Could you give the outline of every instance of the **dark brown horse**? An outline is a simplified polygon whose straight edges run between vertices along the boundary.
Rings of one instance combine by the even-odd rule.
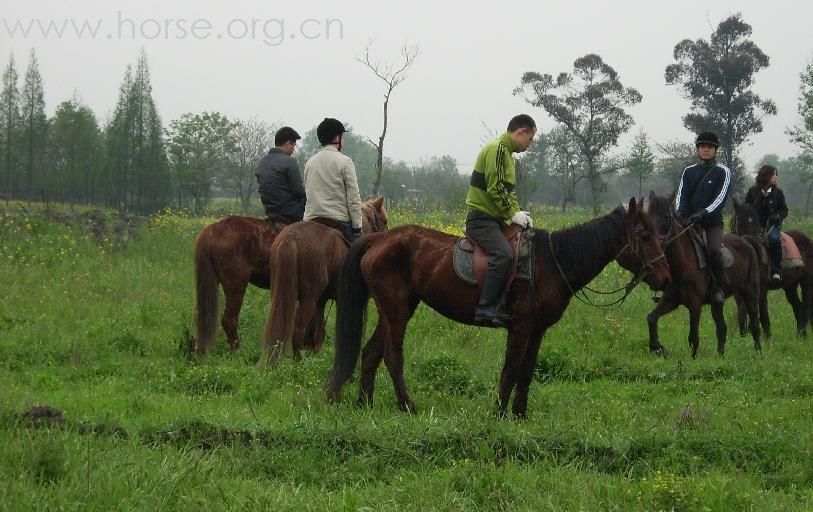
[[[762,242],[758,250],[761,288],[760,299],[760,321],[766,338],[771,338],[771,329],[767,303],[767,295],[769,290],[782,289],[793,310],[797,326],[797,334],[803,337],[807,336],[807,326],[811,319],[811,308],[813,308],[813,241],[803,233],[797,230],[785,231],[795,242],[802,256],[804,263],[804,267],[791,268],[782,270],[782,282],[771,282],[769,275],[769,261],[767,252]],[[764,240],[764,235],[759,223],[757,212],[753,205],[747,204],[740,204],[735,198],[734,203],[734,216],[732,220],[732,232],[742,236],[751,236],[758,240]],[[742,330],[742,312],[738,311]],[[801,289],[801,301],[799,295],[798,289]]]
[[[690,327],[688,341],[693,359],[697,356],[699,344],[699,320],[703,304],[710,304],[716,328],[718,354],[723,355],[725,348],[727,329],[723,313],[723,304],[710,301],[711,289],[711,274],[709,268],[699,269],[695,248],[687,229],[677,219],[673,204],[674,198],[660,197],[650,191],[648,211],[660,234],[664,239],[663,244],[665,253],[672,271],[672,282],[664,292],[656,307],[647,317],[650,338],[649,347],[652,352],[665,354],[666,350],[659,340],[657,325],[659,318],[682,305],[689,309]],[[756,351],[761,350],[758,320],[759,280],[758,258],[754,246],[746,240],[736,235],[725,235],[724,244],[734,255],[734,265],[726,270],[730,285],[723,289],[726,297],[735,294],[742,300],[750,321],[750,328]]]
[[[404,381],[403,342],[407,324],[421,301],[452,320],[472,326],[479,295],[478,287],[459,280],[453,269],[453,247],[457,237],[420,226],[406,225],[385,233],[366,236],[352,246],[343,265],[337,300],[337,327],[335,359],[328,387],[328,400],[337,401],[342,387],[351,376],[358,362],[368,297],[372,297],[378,309],[379,320],[374,332],[364,348],[358,402],[363,404],[372,402],[376,371],[383,358],[394,385],[398,404],[402,410],[415,410]],[[498,408],[504,414],[514,391],[513,412],[520,417],[526,414],[528,393],[539,348],[545,331],[561,318],[572,296],[600,273],[615,258],[624,266],[636,265],[647,269],[641,276],[652,287],[662,287],[670,280],[670,274],[652,223],[639,204],[631,200],[628,211],[621,207],[588,223],[553,233],[537,229],[533,240],[535,249],[534,282],[515,281],[506,298],[506,309],[514,316],[509,328],[505,359],[500,380]]]
[[[283,220],[275,218],[273,224],[263,219],[240,216],[230,216],[204,228],[197,237],[194,254],[196,293],[196,342],[198,354],[207,354],[215,344],[219,306],[218,285],[222,286],[225,297],[225,308],[221,322],[231,349],[238,349],[241,342],[238,331],[239,315],[248,283],[263,289],[269,289],[269,262],[271,246],[281,229]]]
[[[308,348],[316,352],[320,350],[325,339],[324,322],[324,309],[328,300],[335,298],[338,278],[342,262],[347,252],[348,245],[339,230],[315,220],[293,224],[283,229],[271,247],[270,272],[272,287],[271,306],[264,330],[263,343],[264,355],[259,364],[274,363],[289,345],[292,349],[297,359],[301,349]],[[388,219],[382,198],[367,201],[362,205],[364,234],[387,230]]]

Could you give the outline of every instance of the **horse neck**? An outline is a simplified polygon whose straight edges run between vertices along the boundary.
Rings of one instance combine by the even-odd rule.
[[[663,248],[667,261],[673,269],[678,269],[687,270],[687,265],[692,261],[694,250],[694,244],[690,238],[690,234],[685,227],[673,219],[670,235],[675,237]]]
[[[626,242],[626,232],[623,220],[618,218],[617,211],[608,215],[582,225],[557,232],[551,234],[556,258],[572,290],[576,291],[582,288],[600,274],[603,270],[621,251]]]

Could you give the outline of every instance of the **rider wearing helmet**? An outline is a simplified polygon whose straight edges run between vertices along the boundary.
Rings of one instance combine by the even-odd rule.
[[[362,235],[362,212],[360,195],[354,163],[351,158],[341,153],[343,134],[346,130],[339,120],[332,118],[325,118],[317,127],[317,137],[323,148],[306,162],[304,172],[304,182],[307,199],[305,207],[304,220],[310,220],[316,218],[327,218],[340,223],[344,236],[351,242]]]
[[[524,152],[530,145],[536,133],[536,123],[529,115],[521,114],[511,119],[505,133],[482,148],[475,162],[466,201],[469,210],[466,220],[466,234],[482,247],[488,256],[488,265],[475,314],[475,323],[504,327],[511,317],[498,309],[512,264],[513,250],[501,231],[505,225],[513,223],[523,228],[533,227],[529,212],[521,211],[514,187],[516,183],[516,173],[512,153]]]
[[[676,197],[676,208],[679,215],[690,224],[697,224],[706,231],[710,268],[715,279],[716,287],[712,295],[712,300],[719,303],[724,302],[724,294],[722,289],[727,283],[722,256],[723,222],[722,212],[728,199],[731,181],[731,172],[729,168],[716,162],[716,156],[720,143],[717,135],[711,131],[698,134],[695,144],[700,162],[684,169]]]

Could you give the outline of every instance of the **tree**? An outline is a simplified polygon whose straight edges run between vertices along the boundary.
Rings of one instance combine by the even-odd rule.
[[[377,78],[384,82],[386,90],[383,105],[383,127],[377,143],[369,141],[377,149],[376,172],[375,182],[373,188],[373,196],[379,195],[383,166],[384,145],[388,127],[388,111],[389,103],[393,90],[407,78],[407,71],[411,68],[420,52],[419,46],[404,44],[401,49],[401,61],[398,65],[383,64],[377,60],[373,60],[370,54],[371,41],[365,49],[363,56],[356,59],[371,70]]]
[[[236,151],[237,143],[235,134],[236,124],[218,112],[204,112],[200,114],[185,113],[179,119],[171,122],[167,144],[171,163],[174,173],[178,207],[182,208],[192,206],[196,214],[201,214],[205,211],[216,177],[230,165],[230,159]]]
[[[737,159],[738,148],[752,135],[761,132],[763,128],[762,119],[768,115],[775,115],[777,111],[775,103],[771,100],[762,98],[751,90],[756,72],[769,66],[769,57],[750,39],[752,27],[744,22],[740,14],[736,14],[724,20],[717,26],[710,39],[683,40],[674,47],[674,63],[667,66],[665,73],[666,84],[679,86],[691,104],[691,111],[683,117],[684,126],[695,134],[709,129],[719,134],[726,164],[734,173],[734,187],[741,188],[743,181]]]
[[[654,170],[655,156],[649,144],[648,138],[645,132],[641,130],[634,140],[627,163],[627,169],[629,174],[637,180],[638,184],[638,196],[643,197],[643,182],[650,177]]]
[[[36,187],[42,185],[42,175],[44,168],[44,156],[47,139],[47,118],[45,112],[45,106],[43,85],[35,53],[32,48],[30,55],[28,67],[25,76],[21,101],[21,136],[22,170],[25,177],[25,194],[29,200],[37,196]]]
[[[0,187],[5,187],[7,192],[16,195],[18,191],[18,137],[20,126],[20,96],[17,84],[18,76],[13,54],[11,54],[8,64],[2,76],[3,86],[0,95],[0,149],[2,153],[0,157],[0,180]]]
[[[800,94],[798,111],[802,118],[801,124],[787,130],[787,134],[790,136],[792,141],[797,144],[806,151],[813,152],[813,63],[810,63],[800,75],[801,82],[800,87]]]
[[[222,190],[236,197],[240,201],[242,212],[247,212],[250,207],[252,197],[258,187],[256,176],[257,163],[273,145],[277,126],[254,118],[244,120],[237,120],[234,125],[233,135],[235,144],[234,151],[229,157],[230,165],[224,167],[217,179],[219,185]]]
[[[618,164],[606,165],[607,153],[617,145],[619,137],[633,125],[634,121],[624,108],[641,102],[642,96],[637,90],[623,86],[616,71],[595,54],[589,54],[575,60],[572,73],[561,72],[555,80],[551,75],[527,71],[521,78],[521,85],[513,92],[522,96],[532,105],[543,108],[551,118],[561,125],[573,139],[585,164],[586,176],[592,192],[592,206],[595,215],[599,213],[600,195],[605,186],[601,177],[620,168]]]
[[[677,139],[656,144],[657,149],[661,156],[658,160],[656,167],[655,173],[660,180],[662,188],[669,193],[676,191],[679,185],[684,169],[688,166],[692,165],[698,161],[697,152],[693,143]]]
[[[152,212],[166,205],[171,193],[171,183],[163,135],[163,127],[153,99],[149,69],[146,56],[143,50],[137,62],[135,73],[128,65],[119,92],[119,98],[106,132],[108,165],[110,170],[110,179],[107,185],[109,203],[123,211]]]
[[[101,171],[102,137],[95,115],[89,107],[81,104],[77,98],[59,104],[54,116],[50,121],[48,147],[49,172],[41,184],[42,199],[63,201],[73,203],[79,202],[94,203],[100,200]]]

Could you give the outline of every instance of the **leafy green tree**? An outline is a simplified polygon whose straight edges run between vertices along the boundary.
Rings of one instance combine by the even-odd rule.
[[[103,148],[101,131],[93,111],[75,98],[58,105],[54,116],[50,121],[48,132],[48,173],[42,177],[41,194],[46,201],[53,200],[74,203],[95,203],[101,201],[102,171],[102,154]]]
[[[752,27],[744,21],[739,13],[721,21],[709,39],[683,40],[674,47],[674,63],[667,66],[665,73],[666,84],[681,87],[684,96],[691,102],[691,111],[683,117],[684,126],[695,134],[709,129],[719,134],[726,164],[735,174],[734,186],[739,189],[743,186],[743,180],[737,158],[738,149],[752,135],[763,131],[763,117],[777,113],[776,104],[771,100],[762,98],[752,91],[755,73],[769,66],[769,58],[751,39]]]
[[[46,147],[48,122],[45,110],[43,83],[35,53],[32,48],[30,55],[28,67],[25,76],[21,100],[21,134],[20,138],[21,168],[25,180],[24,191],[25,196],[29,199],[37,197],[37,186],[41,187],[45,163],[44,159]]]
[[[212,188],[219,173],[231,164],[230,160],[236,151],[237,143],[235,132],[237,124],[221,114],[216,112],[205,112],[198,114],[185,113],[178,119],[171,122],[167,141],[168,151],[174,175],[178,208],[192,207],[197,214],[203,214],[211,196]]]
[[[18,161],[20,118],[20,96],[18,86],[18,75],[13,54],[12,54],[2,76],[2,91],[0,95],[0,152],[0,180],[0,187],[4,187],[7,192],[15,196],[19,189]]]
[[[655,156],[649,143],[649,140],[645,132],[641,130],[634,140],[627,162],[627,171],[638,183],[638,196],[643,197],[643,184],[653,173],[655,166]]]
[[[798,110],[802,118],[801,124],[787,130],[788,135],[790,135],[792,141],[797,144],[806,151],[813,152],[813,63],[809,63],[804,72],[800,74],[801,83]]]
[[[554,79],[553,75],[528,72],[522,76],[520,86],[514,92],[521,95],[534,106],[543,108],[569,135],[576,144],[586,172],[586,177],[592,193],[592,206],[595,214],[599,214],[601,193],[606,188],[601,176],[618,170],[617,164],[607,165],[608,151],[617,146],[619,137],[635,123],[624,108],[640,103],[643,97],[637,90],[623,86],[616,71],[595,54],[589,54],[575,60],[572,73],[562,72]]]
[[[141,52],[134,73],[128,65],[119,92],[119,99],[106,132],[108,166],[111,174],[107,185],[109,203],[121,210],[148,213],[156,210],[167,204],[171,191],[171,183],[165,148],[162,123],[152,96],[151,80],[146,55]]]

